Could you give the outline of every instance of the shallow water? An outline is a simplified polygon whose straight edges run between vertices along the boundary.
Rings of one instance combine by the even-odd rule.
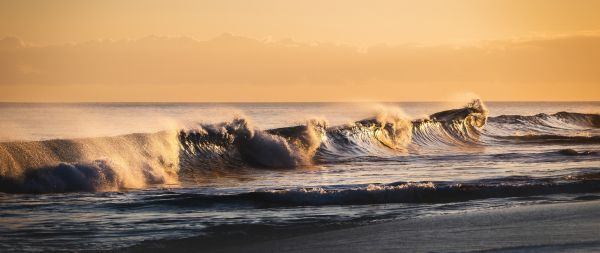
[[[328,103],[262,104],[0,104],[0,246],[0,250],[107,249],[131,246],[145,240],[167,239],[206,235],[223,226],[265,225],[282,226],[302,224],[360,224],[390,219],[537,203],[581,201],[600,198],[600,102],[562,103],[540,102],[536,103],[488,103],[484,106],[443,103],[361,104]]]

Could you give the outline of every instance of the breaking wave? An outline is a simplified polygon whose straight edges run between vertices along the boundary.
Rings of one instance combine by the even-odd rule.
[[[247,117],[239,116],[230,121],[217,124],[200,124],[191,128],[147,134],[132,134],[113,137],[0,143],[0,192],[29,192],[112,191],[129,188],[142,188],[156,184],[177,184],[193,173],[200,171],[245,167],[279,169],[303,167],[315,164],[341,161],[348,157],[387,157],[433,149],[471,146],[492,145],[496,143],[553,143],[557,144],[590,143],[600,143],[597,131],[600,120],[600,115],[562,112],[554,114],[540,114],[531,116],[506,115],[488,118],[488,111],[481,100],[475,100],[461,108],[435,113],[426,118],[414,120],[392,110],[381,110],[374,117],[339,126],[328,126],[326,121],[312,120],[303,125],[265,130],[257,129]],[[577,152],[563,151],[567,155],[584,155]]]
[[[10,142],[0,143],[0,192],[32,192],[36,193],[80,191],[112,191],[128,188],[141,188],[154,184],[169,184],[178,182],[179,159],[179,145],[176,140],[176,132],[160,132],[151,134],[132,134],[123,136],[65,140],[54,140],[27,142]]]

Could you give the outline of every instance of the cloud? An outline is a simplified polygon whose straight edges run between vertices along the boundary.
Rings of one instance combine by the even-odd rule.
[[[25,44],[20,38],[12,36],[6,36],[8,37],[1,38],[0,41],[0,50],[5,49],[3,50],[10,49],[15,49],[20,48],[25,46]]]
[[[524,91],[523,85],[556,85],[579,84],[582,89],[595,89],[588,92],[597,92],[600,81],[600,35],[593,33],[543,37],[514,40],[487,41],[467,46],[440,45],[436,46],[402,45],[394,46],[378,45],[362,51],[350,46],[321,43],[309,44],[286,40],[261,40],[228,34],[224,34],[211,40],[201,41],[185,37],[170,37],[152,36],[130,40],[102,40],[71,44],[43,46],[31,46],[14,37],[8,37],[0,40],[0,85],[6,86],[23,84],[32,85],[170,85],[174,84],[213,85],[245,85],[263,87],[294,85],[303,85],[307,87],[358,85],[377,82],[394,84],[406,87],[417,84],[427,84],[442,86],[446,84],[462,84],[459,88],[463,90],[473,90],[476,85],[499,85],[498,90],[507,94]],[[567,89],[558,87],[553,90]]]

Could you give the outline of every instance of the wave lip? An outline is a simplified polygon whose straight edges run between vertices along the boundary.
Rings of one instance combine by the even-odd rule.
[[[413,135],[412,144],[416,146],[456,146],[475,145],[479,143],[482,128],[486,125],[489,112],[481,100],[477,99],[471,102],[462,108],[444,111],[430,115],[428,119],[424,119],[413,121]]]

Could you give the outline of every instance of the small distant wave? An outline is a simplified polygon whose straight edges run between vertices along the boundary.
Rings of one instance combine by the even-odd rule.
[[[561,155],[572,156],[594,156],[599,155],[599,152],[593,151],[578,151],[571,149],[561,149],[563,150],[559,150],[557,153]]]
[[[157,198],[145,199],[141,205],[167,205],[205,207],[221,204],[236,206],[273,207],[280,206],[312,206],[335,205],[354,205],[400,203],[441,203],[466,201],[480,199],[537,196],[556,194],[591,193],[600,192],[600,173],[596,172],[570,175],[551,178],[535,178],[524,176],[517,176],[461,182],[399,182],[388,184],[371,184],[364,186],[347,187],[343,189],[314,187],[308,188],[266,190],[228,195],[215,195],[184,193],[175,193]]]
[[[569,156],[570,158],[577,161],[582,161],[587,158],[588,159],[594,159],[598,156],[600,156],[600,153],[596,151],[585,150],[563,149],[554,151],[534,152],[512,152],[495,154],[487,156],[483,156],[483,160],[489,157],[491,159],[511,160],[528,159],[539,161],[553,161],[557,159],[561,161],[567,161]],[[445,159],[443,155],[441,159]],[[468,159],[463,157],[460,159]]]

